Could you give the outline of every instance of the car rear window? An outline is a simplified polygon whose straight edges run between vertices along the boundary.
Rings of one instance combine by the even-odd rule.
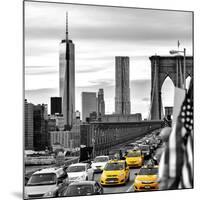
[[[94,162],[107,162],[109,160],[108,157],[96,157],[94,160]]]
[[[120,163],[116,162],[118,163],[107,163],[104,169],[105,171],[116,170],[123,170],[125,168],[125,164],[124,163]]]
[[[134,152],[128,152],[127,157],[140,157],[141,156],[141,152],[140,151],[136,151]]]
[[[81,172],[86,170],[86,167],[84,166],[69,166],[67,170],[67,172]]]
[[[27,186],[45,185],[48,185],[55,184],[57,179],[56,176],[56,174],[54,173],[46,173],[42,174],[35,174],[31,176],[27,184]]]
[[[65,196],[75,196],[86,195],[93,194],[93,186],[91,185],[70,185],[64,195]]]
[[[154,175],[158,174],[158,168],[141,168],[139,172],[139,175]]]

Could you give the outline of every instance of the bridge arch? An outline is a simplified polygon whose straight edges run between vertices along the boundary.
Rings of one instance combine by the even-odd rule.
[[[174,88],[175,86],[172,80],[169,76],[167,76],[162,85],[161,90],[161,98],[162,104],[164,109],[163,110],[164,116],[166,116],[166,112],[165,107],[172,107],[174,102]]]
[[[150,110],[150,114],[149,119],[154,120],[159,120],[163,118],[163,115],[162,110],[163,112],[162,103],[162,98],[161,89],[164,82],[167,77],[170,77],[175,87],[181,87],[183,82],[183,56],[178,55],[176,56],[159,56],[155,55],[157,56],[152,56],[149,58],[151,62],[151,97]],[[193,77],[193,57],[191,56],[186,56],[186,78],[189,76]]]

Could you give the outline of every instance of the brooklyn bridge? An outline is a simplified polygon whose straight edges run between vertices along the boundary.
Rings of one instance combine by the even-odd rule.
[[[172,107],[166,107],[164,116],[163,109],[161,91],[162,86],[166,78],[169,77],[172,81],[175,87],[180,87],[183,82],[183,78],[193,77],[193,56],[186,56],[185,60],[186,64],[185,75],[184,74],[184,57],[180,55],[172,56],[160,56],[156,55],[149,58],[151,63],[151,99],[150,106],[148,111],[149,115],[147,119],[133,122],[120,120],[120,119],[113,121],[103,121],[93,122],[86,124],[81,125],[81,135],[80,142],[82,146],[89,147],[93,148],[93,156],[101,155],[105,154],[109,151],[116,146],[121,145],[136,139],[136,138],[141,137],[155,130],[158,130],[166,125],[167,122],[169,126],[172,118]]]

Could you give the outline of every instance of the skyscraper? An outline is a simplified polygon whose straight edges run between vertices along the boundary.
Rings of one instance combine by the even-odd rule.
[[[104,96],[104,92],[102,88],[100,90],[99,88],[98,94],[97,105],[98,117],[99,117],[105,114],[105,107]]]
[[[51,115],[60,114],[62,113],[62,98],[60,97],[51,97]]]
[[[34,145],[33,141],[34,141],[33,137],[34,137],[33,117],[34,105],[30,103],[29,104],[25,98],[24,111],[24,124],[25,128],[24,126],[25,134],[25,150],[32,150],[34,149]]]
[[[90,113],[98,111],[97,110],[97,102],[96,93],[94,92],[82,92],[82,121],[85,122],[86,122],[86,118],[89,118],[90,114]]]
[[[64,118],[67,131],[68,130],[70,130],[72,126],[75,110],[75,60],[74,45],[72,41],[68,39],[68,16],[66,15],[67,16],[66,21],[66,36],[65,40],[62,40],[60,44],[59,61],[59,75],[60,83],[59,81],[60,93],[60,97],[62,97],[62,111]]]
[[[48,141],[47,126],[47,120],[45,120],[45,113],[46,111],[45,104],[40,105],[39,103],[38,105],[34,105],[33,115],[33,119],[34,135],[33,140],[34,146],[34,150],[38,151],[45,150],[45,149],[48,145]]]
[[[115,114],[121,114],[123,115],[130,114],[130,96],[129,77],[129,57],[116,56],[115,59]]]

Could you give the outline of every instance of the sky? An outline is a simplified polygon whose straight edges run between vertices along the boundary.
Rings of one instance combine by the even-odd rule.
[[[187,55],[192,55],[192,12],[184,12],[160,10],[94,6],[31,2],[25,2],[25,19],[24,23],[25,37],[25,98],[30,102],[36,104],[46,103],[50,106],[50,101],[50,97],[59,95],[59,45],[61,40],[65,38],[66,12],[68,13],[68,27],[69,37],[75,45],[75,84],[76,88],[75,95],[76,100],[75,104],[76,110],[81,111],[81,92],[85,91],[98,92],[99,88],[104,88],[105,105],[106,113],[110,114],[114,112],[115,84],[115,56],[130,56],[130,89],[131,113],[142,113],[143,119],[148,116],[150,104],[151,76],[151,67],[149,57],[156,54],[163,56],[169,55],[169,50],[173,49],[177,49],[177,41],[180,41],[180,49],[187,48]],[[164,106],[173,106],[174,85],[168,77],[162,87],[162,101]],[[50,107],[48,111],[50,114]]]

